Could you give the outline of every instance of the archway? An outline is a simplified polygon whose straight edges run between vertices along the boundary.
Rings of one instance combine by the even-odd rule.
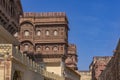
[[[21,80],[21,76],[19,71],[15,71],[13,76],[13,80]]]

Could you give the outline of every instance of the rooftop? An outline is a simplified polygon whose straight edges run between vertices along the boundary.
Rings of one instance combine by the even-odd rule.
[[[66,16],[65,12],[37,12],[39,13],[31,12],[25,12],[24,15],[24,17],[66,17]]]

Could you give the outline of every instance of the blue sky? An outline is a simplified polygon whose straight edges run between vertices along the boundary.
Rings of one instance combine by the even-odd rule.
[[[120,37],[120,0],[21,0],[22,2],[23,10],[26,12],[66,12],[69,22],[70,31],[69,32],[69,42],[77,45],[78,59],[78,64],[79,70],[88,70],[90,64],[92,60],[93,56],[111,56],[113,53],[113,51],[116,47],[118,40]]]

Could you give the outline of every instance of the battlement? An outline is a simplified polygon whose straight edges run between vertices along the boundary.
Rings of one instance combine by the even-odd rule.
[[[76,45],[75,44],[71,44],[69,43],[68,45],[73,48],[76,48]]]
[[[74,44],[68,44],[68,53],[71,54],[76,54],[76,45]]]
[[[93,59],[96,60],[104,60],[111,59],[113,57],[111,56],[94,56]]]
[[[89,72],[90,74],[90,71],[88,70],[81,70],[78,72],[82,72],[80,73],[84,72],[82,73],[87,72],[85,73]]]
[[[47,12],[43,13],[45,12],[39,13],[29,12],[25,12],[23,16],[21,16],[20,21],[20,23],[23,23],[25,21],[30,21],[30,22],[35,24],[36,25],[52,25],[50,24],[54,25],[52,24],[58,24],[56,25],[61,24],[66,24],[64,25],[68,24],[68,20],[66,14],[63,12]]]
[[[80,71],[78,72],[82,75],[91,75],[91,72],[89,71]]]
[[[39,13],[31,12],[25,12],[24,15],[24,17],[66,17],[66,14],[63,12],[43,12]]]

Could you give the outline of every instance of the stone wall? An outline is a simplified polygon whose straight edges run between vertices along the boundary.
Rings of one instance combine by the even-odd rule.
[[[97,56],[95,57],[94,57],[92,62],[90,66],[90,70],[92,74],[92,80],[98,80],[98,78],[101,73],[106,67],[107,63],[110,61],[111,57],[109,56]]]
[[[81,79],[79,80],[92,80],[92,77],[90,76],[92,76],[90,71],[81,71],[79,72],[81,76]]]
[[[19,52],[18,47],[15,47],[11,44],[0,44],[0,51],[1,59],[3,60],[0,60],[3,63],[1,64],[0,65],[0,66],[5,67],[6,67],[8,68],[2,68],[0,71],[1,72],[3,73],[4,71],[4,69],[8,72],[5,72],[5,75],[0,75],[1,76],[6,76],[4,77],[8,79],[7,80],[15,79],[14,78],[14,74],[15,72],[18,73],[17,77],[21,79],[20,80],[24,79],[29,80],[43,80],[47,78],[48,79],[60,80],[64,80],[64,77],[62,77],[51,72],[48,72],[40,67],[40,65],[39,65],[27,57],[26,54],[21,54],[23,53]],[[3,61],[6,61],[7,65],[6,63],[7,66],[4,66],[4,62]],[[1,80],[5,78],[1,77]]]
[[[99,77],[99,80],[119,80],[120,79],[119,72],[120,68],[119,65],[120,60],[119,59],[120,58],[119,56],[119,58],[116,56],[114,56],[110,61],[107,66],[105,70],[103,71]],[[119,61],[118,63],[118,59],[119,60]],[[116,53],[115,55],[117,55]]]
[[[13,35],[17,30],[19,22],[19,17],[21,13],[22,15],[22,9],[20,0],[11,0],[13,1],[9,0],[10,1],[4,0],[0,0],[0,23],[2,26],[3,27],[10,33]]]
[[[120,80],[120,40],[118,44],[118,45],[112,58],[109,62],[107,66],[106,67],[106,68],[101,74],[99,77],[99,80]]]
[[[66,67],[64,73],[66,79],[64,80],[80,80],[80,76],[79,72],[72,69],[68,67]]]

